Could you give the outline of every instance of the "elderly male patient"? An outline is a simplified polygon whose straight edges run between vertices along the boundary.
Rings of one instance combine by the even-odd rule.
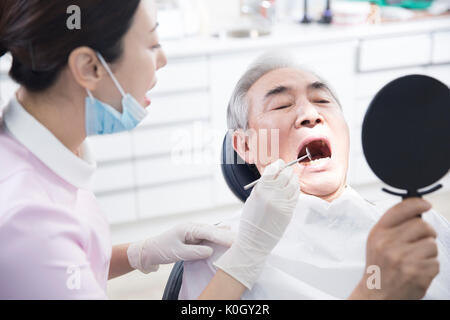
[[[346,183],[349,152],[349,130],[339,102],[329,86],[315,74],[298,66],[290,58],[266,55],[257,60],[242,77],[237,84],[228,106],[228,127],[233,130],[232,142],[234,149],[247,163],[254,164],[261,173],[269,163],[281,158],[286,163],[306,154],[307,146],[312,157],[294,165],[294,171],[298,176],[301,192],[291,221],[283,237],[266,260],[260,276],[255,284],[243,294],[244,299],[450,299],[450,226],[447,220],[431,209],[431,205],[425,200],[418,198],[407,199],[384,212],[364,199]],[[228,248],[213,246],[216,252],[208,259],[185,263],[180,299],[196,299],[216,272],[215,262]],[[220,223],[237,231],[239,227],[239,214]],[[269,158],[260,157],[258,149],[266,149]],[[271,130],[278,132],[277,141],[272,141]],[[278,148],[274,157],[271,152],[274,145]]]

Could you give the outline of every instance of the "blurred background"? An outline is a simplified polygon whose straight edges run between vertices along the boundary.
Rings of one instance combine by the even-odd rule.
[[[158,83],[152,94],[152,104],[148,118],[132,132],[109,136],[90,138],[98,163],[98,171],[95,178],[94,190],[110,222],[113,244],[135,241],[157,234],[179,223],[189,221],[215,223],[239,210],[242,205],[228,189],[222,177],[219,162],[221,143],[226,130],[226,106],[235,84],[252,60],[267,50],[290,51],[304,64],[330,82],[341,102],[351,133],[351,146],[348,182],[368,200],[386,208],[400,200],[380,191],[384,185],[373,174],[365,161],[360,140],[363,116],[374,94],[389,81],[406,74],[424,74],[433,76],[450,86],[450,0],[376,0],[372,1],[272,0],[158,0],[161,43],[168,57],[168,66],[158,72]],[[161,299],[164,287],[172,265],[162,266],[158,273],[146,275],[134,272],[109,282],[108,294],[111,299]],[[7,75],[12,58],[7,55],[0,59],[0,110],[18,86]],[[443,179],[444,188],[426,197],[438,212],[450,219],[450,174]]]

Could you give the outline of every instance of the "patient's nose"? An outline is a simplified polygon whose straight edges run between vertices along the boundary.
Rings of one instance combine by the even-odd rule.
[[[298,109],[300,109],[298,115],[296,119],[295,126],[297,128],[304,127],[308,127],[313,128],[315,125],[323,122],[323,117],[318,113],[316,108],[310,104],[309,104],[302,107]]]

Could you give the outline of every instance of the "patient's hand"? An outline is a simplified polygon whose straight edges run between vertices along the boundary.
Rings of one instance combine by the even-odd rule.
[[[439,271],[439,263],[437,259],[438,251],[435,239],[437,235],[433,228],[421,218],[420,214],[429,210],[431,206],[428,202],[420,198],[409,198],[389,209],[372,229],[368,238],[366,250],[366,269],[372,265],[378,266],[380,271],[380,288],[369,289],[367,281],[372,274],[365,274],[361,281],[350,297],[354,299],[419,299],[424,296],[432,281]]]

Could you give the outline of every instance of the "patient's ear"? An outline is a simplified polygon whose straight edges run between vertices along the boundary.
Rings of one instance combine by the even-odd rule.
[[[255,160],[253,155],[249,148],[250,142],[249,144],[250,138],[245,130],[239,129],[235,131],[234,132],[232,136],[232,141],[233,147],[234,149],[237,153],[246,163],[251,164],[255,164]]]

